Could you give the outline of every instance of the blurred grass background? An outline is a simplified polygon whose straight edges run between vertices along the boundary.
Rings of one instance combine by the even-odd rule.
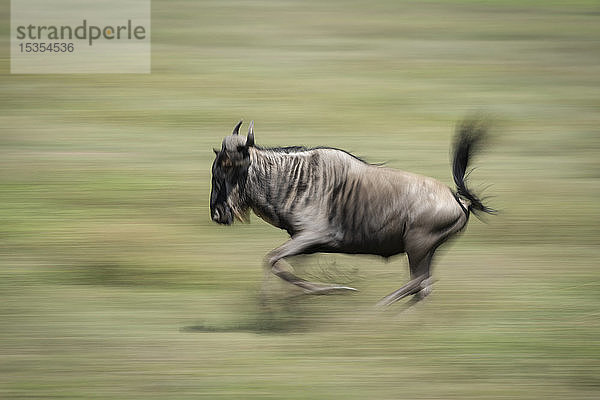
[[[596,1],[252,1],[152,1],[152,75],[9,75],[9,2],[2,2],[0,104],[0,398],[232,399],[559,398],[597,398],[600,394],[600,309],[599,243],[600,3]],[[285,298],[287,287],[270,278],[270,300],[259,302],[263,255],[286,239],[286,234],[253,217],[253,224],[219,227],[210,222],[208,205],[212,151],[240,118],[255,120],[258,145],[328,145],[343,148],[371,161],[432,176],[451,185],[448,151],[455,122],[476,109],[495,115],[498,129],[472,177],[472,186],[491,184],[489,204],[502,211],[482,224],[473,217],[465,233],[437,257],[435,291],[428,301],[402,314],[402,304],[380,313],[372,307],[378,299],[408,280],[406,259],[398,257],[387,263],[374,257],[318,256],[297,261],[298,272],[351,282],[361,291],[357,295]]]

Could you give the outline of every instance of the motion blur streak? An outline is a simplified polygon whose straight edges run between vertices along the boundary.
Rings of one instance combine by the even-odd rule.
[[[416,1],[156,1],[152,2],[153,73],[149,75],[8,75],[9,60],[2,58],[0,102],[0,398],[206,399],[417,399],[598,398],[600,390],[599,164],[600,134],[600,27],[597,1]],[[299,277],[347,284],[360,290],[359,295],[286,298],[289,289],[273,277],[263,282],[262,256],[287,236],[253,216],[251,225],[215,226],[209,212],[211,150],[240,118],[257,121],[256,134],[263,146],[294,145],[340,147],[371,162],[426,175],[452,186],[448,151],[455,121],[477,109],[493,114],[497,119],[489,147],[474,162],[473,190],[500,212],[484,224],[473,219],[459,240],[438,255],[434,293],[406,313],[397,308],[378,314],[372,306],[384,291],[409,277],[406,260],[400,255],[388,263],[366,256],[327,255],[293,262]],[[8,32],[8,4],[1,6],[3,32]],[[268,286],[272,297],[260,300],[260,285]],[[10,45],[6,33],[0,39],[5,55]]]

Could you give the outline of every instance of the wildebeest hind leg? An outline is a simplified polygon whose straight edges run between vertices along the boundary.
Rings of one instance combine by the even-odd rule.
[[[387,306],[392,304],[398,301],[407,296],[418,293],[422,289],[421,284],[429,277],[425,276],[420,276],[410,281],[402,287],[386,296],[377,303],[378,306]]]
[[[409,266],[411,275],[411,281],[399,289],[385,297],[377,304],[381,306],[386,306],[398,301],[407,296],[415,294],[413,302],[417,302],[425,298],[431,293],[433,281],[431,277],[431,263],[436,249],[452,236],[462,229],[467,220],[466,215],[461,214],[460,218],[440,233],[436,234],[427,231],[414,234],[411,241],[406,245],[409,262]]]
[[[409,254],[409,262],[412,280],[399,289],[386,296],[377,303],[378,306],[388,306],[410,295],[417,294],[419,299],[426,297],[431,291],[430,265],[434,250],[431,251],[419,257]]]
[[[348,286],[327,284],[310,282],[298,277],[286,269],[282,268],[282,259],[298,255],[307,253],[310,249],[322,244],[322,235],[310,234],[303,234],[290,240],[274,250],[268,255],[267,265],[276,276],[302,289],[309,294],[323,294],[339,290],[347,290],[356,291],[356,289]]]

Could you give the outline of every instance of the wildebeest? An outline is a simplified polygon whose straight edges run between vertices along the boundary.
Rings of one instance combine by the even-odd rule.
[[[432,178],[368,163],[345,151],[327,147],[308,148],[302,147],[263,148],[256,145],[252,121],[246,138],[238,134],[242,121],[235,126],[232,134],[223,139],[221,150],[214,149],[216,156],[212,166],[212,187],[210,206],[212,220],[220,224],[231,225],[235,219],[247,220],[250,209],[267,222],[288,232],[291,239],[268,254],[267,265],[275,275],[309,293],[322,293],[337,290],[356,290],[350,287],[309,282],[296,276],[283,265],[283,259],[302,254],[310,254],[318,252],[377,255],[386,258],[407,252],[411,277],[408,283],[381,300],[379,304],[388,305],[414,293],[416,301],[430,294],[432,282],[430,268],[433,255],[438,247],[465,227],[471,212],[493,213],[466,185],[465,176],[470,159],[485,135],[485,124],[479,119],[470,119],[459,124],[454,143],[452,169],[456,192]]]

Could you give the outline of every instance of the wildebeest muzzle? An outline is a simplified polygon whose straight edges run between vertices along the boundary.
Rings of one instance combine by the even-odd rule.
[[[225,204],[218,204],[211,208],[211,217],[214,222],[225,225],[231,225],[233,222],[234,216],[233,218],[233,213],[230,207]]]

